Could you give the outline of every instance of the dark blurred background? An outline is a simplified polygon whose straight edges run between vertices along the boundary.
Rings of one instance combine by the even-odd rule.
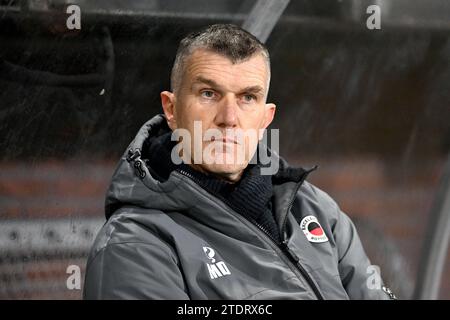
[[[169,75],[179,40],[187,33],[209,24],[222,22],[243,23],[257,1],[146,0],[119,1],[0,0],[0,299],[76,299],[81,297],[81,290],[69,290],[66,285],[68,265],[80,265],[83,277],[86,255],[98,229],[104,221],[103,208],[105,192],[116,163],[142,124],[161,111],[159,92],[169,88]],[[445,0],[354,0],[296,0],[289,3],[267,41],[272,60],[272,80],[269,100],[278,106],[276,119],[271,127],[280,129],[280,154],[292,163],[307,167],[318,163],[320,167],[309,180],[329,193],[355,222],[372,262],[380,266],[384,278],[401,299],[412,298],[429,232],[430,218],[443,177],[444,167],[450,146],[450,2]],[[381,30],[368,30],[366,7],[372,4],[381,6]],[[81,9],[81,30],[67,30],[68,4],[77,4]],[[438,298],[450,299],[450,259],[447,255]]]

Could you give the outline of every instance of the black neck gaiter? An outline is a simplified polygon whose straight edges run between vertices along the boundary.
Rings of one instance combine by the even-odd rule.
[[[144,143],[143,157],[147,159],[150,171],[154,177],[161,181],[166,181],[173,170],[188,172],[200,186],[226,203],[234,210],[246,218],[262,227],[268,233],[278,242],[280,242],[279,230],[273,214],[272,205],[272,177],[269,175],[261,175],[259,165],[249,164],[245,170],[239,182],[234,184],[227,182],[212,175],[200,172],[185,164],[175,165],[171,160],[171,150],[175,146],[176,142],[171,141],[171,131]]]

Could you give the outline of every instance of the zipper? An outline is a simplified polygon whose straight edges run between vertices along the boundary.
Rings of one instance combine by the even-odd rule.
[[[283,219],[282,225],[281,229],[283,235],[286,227],[287,219],[288,214],[291,209],[296,197],[296,195],[299,189],[303,183],[309,173],[310,173],[318,168],[318,165],[315,165],[315,166],[308,170],[304,172],[302,177],[301,178],[299,182],[298,180],[296,187],[290,200],[287,208],[287,212]]]
[[[383,285],[382,288],[382,289],[388,296],[391,300],[397,300],[397,298],[393,292],[387,287]]]
[[[324,300],[324,298],[320,291],[317,287],[312,278],[309,274],[304,268],[299,261],[299,257],[289,248],[287,239],[283,239],[282,243],[286,251],[289,255],[295,262],[295,266],[299,269],[319,300]],[[310,172],[316,170],[318,166],[316,165],[311,169],[305,172],[299,182],[298,181],[292,196],[289,202],[285,216],[283,218],[281,230],[281,236],[284,237],[287,222],[287,218],[290,211],[295,200],[297,192]]]
[[[254,226],[260,231],[272,242],[274,250],[298,277],[303,277],[311,288],[318,300],[324,300],[324,298],[309,274],[301,264],[298,256],[287,246],[288,240],[286,239],[282,240],[282,242],[277,241],[267,230],[253,219],[245,217],[239,214],[230,206],[229,201],[226,200],[213,195],[214,196],[224,203],[224,204],[236,218],[242,221],[242,218],[250,222],[250,225]],[[176,170],[181,174],[187,177],[194,182],[200,187],[207,192],[209,192],[203,188],[197,178],[191,174],[183,170]],[[294,195],[290,201],[287,211],[289,211],[295,199],[295,195],[306,177],[306,173],[303,178],[298,183],[295,190]],[[279,235],[283,238],[285,228],[287,221],[287,213],[283,219],[282,228],[282,233]],[[283,259],[284,257],[288,259]]]
[[[280,243],[276,241],[270,233],[254,220],[250,222],[252,222],[272,240],[282,251],[287,257],[291,259],[292,264],[297,268],[298,268],[301,274],[305,279],[319,300],[324,300],[324,298],[320,292],[312,279],[309,274],[304,268],[300,262],[299,257],[289,248],[287,239],[285,239]],[[287,219],[283,219],[285,224]],[[247,219],[250,220],[252,219]]]

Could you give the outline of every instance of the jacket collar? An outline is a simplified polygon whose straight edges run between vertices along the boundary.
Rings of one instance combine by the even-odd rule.
[[[198,204],[198,197],[180,192],[185,186],[185,179],[190,179],[173,171],[165,182],[158,181],[149,171],[145,158],[142,154],[145,145],[151,139],[170,131],[164,115],[160,114],[147,121],[141,128],[122,156],[114,173],[106,195],[105,206],[105,214],[107,219],[119,208],[124,205],[132,205],[152,209],[166,211],[174,210],[183,211]],[[272,178],[275,197],[274,203],[277,221],[282,221],[290,206],[298,188],[309,173],[316,168],[308,170],[290,167],[286,161],[274,152],[270,151],[271,156],[280,163],[279,170]]]

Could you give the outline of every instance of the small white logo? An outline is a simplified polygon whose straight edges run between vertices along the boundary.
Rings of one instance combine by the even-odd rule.
[[[380,30],[381,28],[381,9],[379,5],[370,5],[369,7],[368,5],[366,12],[368,14],[372,14],[367,18],[366,22],[366,25],[369,30]]]
[[[226,265],[223,261],[220,261],[216,263],[216,259],[214,258],[215,254],[215,252],[212,248],[208,247],[203,247],[203,250],[205,254],[210,261],[211,263],[206,263],[209,273],[211,279],[214,279],[228,275],[232,274],[231,273]]]
[[[69,5],[66,10],[66,13],[71,15],[67,18],[66,22],[66,26],[69,30],[73,30],[75,29],[80,30],[81,28],[81,10],[79,6],[77,5]]]
[[[366,273],[369,274],[366,281],[367,288],[373,290],[380,290],[381,288],[381,284],[382,282],[380,272],[380,267],[375,265],[369,265],[366,270]]]
[[[307,238],[309,242],[320,243],[328,241],[328,239],[323,229],[315,216],[310,215],[303,218],[300,224],[301,229]]]
[[[67,289],[72,290],[80,290],[81,288],[81,270],[79,266],[77,265],[69,265],[66,270],[66,273],[71,275],[67,278],[66,283]]]

